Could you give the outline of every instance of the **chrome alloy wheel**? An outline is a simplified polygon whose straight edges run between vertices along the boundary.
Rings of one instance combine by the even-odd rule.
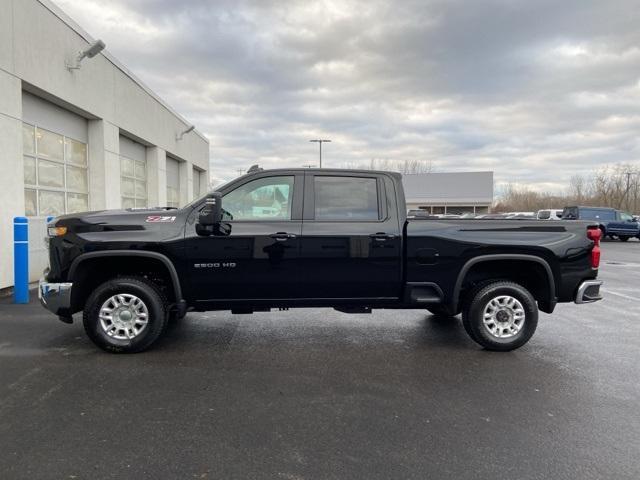
[[[496,296],[488,302],[485,307],[483,317],[483,324],[487,331],[493,336],[501,339],[513,337],[519,333],[524,324],[526,315],[522,303],[517,299],[508,295]]]
[[[117,294],[106,300],[101,307],[99,315],[100,324],[104,332],[110,337],[119,340],[131,340],[140,334],[147,327],[149,314],[147,307],[143,301],[134,295],[128,294]]]

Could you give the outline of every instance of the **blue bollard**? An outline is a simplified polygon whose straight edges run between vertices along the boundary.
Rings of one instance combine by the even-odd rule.
[[[25,217],[14,217],[14,303],[23,304],[29,303],[29,273],[28,256],[28,219]]]

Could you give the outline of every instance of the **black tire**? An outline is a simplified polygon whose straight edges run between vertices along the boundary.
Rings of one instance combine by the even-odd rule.
[[[482,281],[475,285],[471,288],[470,292],[461,297],[461,309],[463,313],[477,293],[486,286],[503,280],[497,279],[491,279]],[[470,338],[479,343],[475,336],[475,333],[469,328],[469,323],[463,321],[463,326],[466,332]]]
[[[95,289],[86,302],[83,314],[84,329],[91,340],[100,348],[111,353],[134,353],[146,350],[156,342],[165,330],[168,322],[167,303],[160,290],[149,280],[139,277],[128,277],[126,278],[115,278],[104,283]],[[147,311],[147,324],[137,335],[129,339],[116,338],[108,335],[102,326],[100,315],[100,310],[105,302],[115,295],[134,296],[140,299]],[[114,333],[121,336],[126,334],[124,329],[119,330],[114,326]]]
[[[626,236],[622,235],[624,236],[618,236],[618,237],[620,241],[624,242],[628,241],[631,237],[630,236]]]
[[[510,351],[518,348],[527,343],[535,332],[538,321],[538,310],[536,302],[530,292],[520,285],[509,281],[496,281],[488,284],[484,284],[471,291],[463,307],[462,318],[463,326],[471,338],[487,350],[500,351]],[[490,302],[499,297],[510,297],[516,300],[521,306],[524,317],[520,329],[512,336],[501,338],[491,333],[489,327],[485,325],[483,321],[485,310]]]
[[[443,305],[434,305],[430,306],[425,309],[432,314],[432,315],[442,317],[453,317],[457,314],[451,312],[451,310],[447,307]]]

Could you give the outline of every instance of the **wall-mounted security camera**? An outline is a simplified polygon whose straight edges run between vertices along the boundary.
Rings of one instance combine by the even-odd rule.
[[[176,141],[180,141],[187,133],[189,133],[195,129],[195,125],[192,125],[180,133],[176,135]]]
[[[105,43],[101,40],[96,40],[85,49],[78,52],[73,62],[74,63],[67,62],[66,67],[70,70],[81,69],[81,61],[85,58],[93,58],[105,48]]]

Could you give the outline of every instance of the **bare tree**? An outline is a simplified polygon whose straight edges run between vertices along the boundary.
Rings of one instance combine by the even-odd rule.
[[[620,164],[612,166],[604,166],[587,176],[575,175],[570,179],[566,194],[557,196],[547,192],[537,192],[526,187],[507,185],[499,196],[499,200],[494,207],[494,211],[533,211],[545,208],[561,208],[568,205],[584,205],[610,207],[618,209],[623,209],[636,214],[640,213],[640,166],[636,164]]]
[[[342,164],[343,168],[374,170],[396,171],[405,174],[430,173],[433,171],[433,165],[431,160],[410,159],[408,160],[394,160],[383,158],[373,158],[367,163],[349,162]]]
[[[582,204],[584,200],[586,184],[585,178],[581,175],[578,174],[571,177],[569,184],[569,196],[574,199],[577,204]]]

